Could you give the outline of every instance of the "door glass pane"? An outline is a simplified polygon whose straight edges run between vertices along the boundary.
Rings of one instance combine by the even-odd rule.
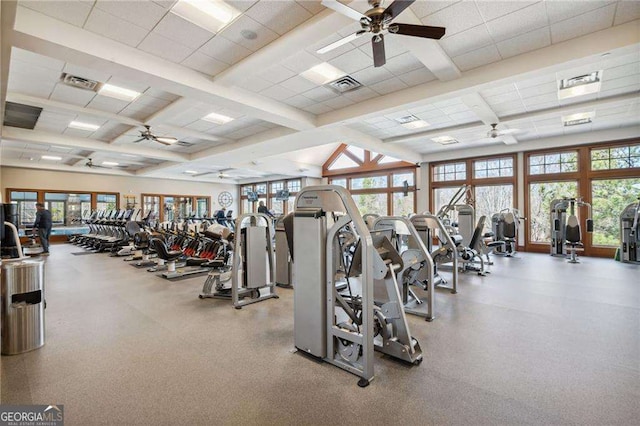
[[[175,216],[174,205],[174,198],[172,197],[165,197],[164,200],[164,221],[172,221],[177,218]]]
[[[475,187],[475,198],[476,218],[479,219],[482,215],[486,216],[484,231],[489,231],[491,228],[491,219],[492,215],[504,209],[513,207],[513,185],[492,185],[490,186],[479,186]]]
[[[620,243],[620,215],[626,206],[636,201],[640,190],[633,187],[637,184],[640,188],[640,178],[630,178],[626,179],[592,180],[592,217],[594,224],[593,240],[593,245],[604,246],[618,246]]]
[[[149,217],[150,225],[154,225],[159,216],[159,207],[160,201],[159,197],[155,196],[143,196],[143,210],[145,217]],[[99,206],[97,210],[102,210]]]
[[[18,206],[19,225],[21,226],[32,225],[35,220],[36,211],[35,204],[37,200],[37,192],[22,192],[12,191],[10,195],[10,202],[17,202]]]
[[[361,215],[368,214],[378,214],[384,216],[388,215],[387,208],[387,193],[381,193],[379,194],[356,194],[352,196],[359,210]]]
[[[284,214],[284,201],[282,200],[278,200],[274,198],[272,198],[271,207],[271,212],[276,216]]]
[[[255,203],[251,202],[250,203],[247,199],[243,199],[242,202],[242,213],[253,213],[253,208]]]
[[[406,197],[403,193],[393,193],[393,216],[407,216],[411,213],[414,213],[414,192],[409,192]]]
[[[529,238],[531,242],[550,242],[550,233],[551,229],[550,220],[550,205],[553,200],[565,197],[577,197],[577,182],[573,181],[565,182],[549,182],[531,183],[529,187],[529,210],[528,217],[530,228],[530,233]]]
[[[207,217],[208,213],[208,198],[197,198],[196,215],[198,217]]]

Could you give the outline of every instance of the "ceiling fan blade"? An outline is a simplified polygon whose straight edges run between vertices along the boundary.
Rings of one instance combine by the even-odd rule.
[[[218,172],[209,171],[211,172],[205,172],[191,175],[193,176],[191,177],[198,177],[216,173]]]
[[[359,21],[363,18],[370,22],[370,19],[361,13],[341,3],[336,0],[322,0],[321,4],[326,7],[346,16],[354,20]]]
[[[341,39],[317,50],[317,54],[323,54],[335,49],[356,39],[366,33],[366,31],[362,30]]]
[[[386,60],[384,44],[384,38],[382,34],[378,34],[372,38],[372,43],[374,62],[374,67],[380,67],[386,64]]]
[[[393,19],[396,17],[412,4],[416,0],[396,0],[388,6],[384,11],[384,15],[389,16]]]
[[[142,137],[134,141],[132,142],[134,143],[138,143],[142,141],[147,139],[146,137]]]
[[[174,144],[179,141],[178,140],[177,138],[169,137],[158,136],[153,138],[156,142],[169,146]]]
[[[521,131],[522,130],[513,128],[511,129],[505,129],[499,130],[499,135],[504,135],[513,134],[521,132]]]
[[[434,39],[438,39],[442,38],[445,34],[446,29],[443,27],[435,27],[418,25],[397,23],[399,24],[392,24],[389,28],[389,32],[397,34],[411,36]]]

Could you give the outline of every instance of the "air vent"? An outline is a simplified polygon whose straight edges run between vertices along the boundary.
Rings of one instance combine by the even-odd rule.
[[[193,143],[183,141],[179,141],[174,145],[185,147],[190,147],[196,145]]]
[[[592,119],[588,117],[587,118],[583,118],[574,120],[565,121],[564,124],[565,127],[578,125],[591,123],[592,121]]]
[[[339,93],[343,93],[351,91],[356,89],[362,86],[362,84],[349,75],[346,75],[328,83],[327,84],[330,88]]]
[[[11,102],[6,102],[5,106],[4,125],[14,127],[33,130],[42,111],[42,108]]]
[[[100,83],[96,81],[76,76],[66,73],[62,73],[60,79],[63,84],[85,90],[94,91],[98,91]]]
[[[587,124],[592,122],[595,115],[595,111],[577,113],[565,116],[562,116],[562,122],[565,127]]]

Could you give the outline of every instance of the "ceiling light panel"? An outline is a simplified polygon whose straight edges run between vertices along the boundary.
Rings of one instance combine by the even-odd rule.
[[[220,125],[228,123],[234,120],[235,119],[221,114],[213,113],[211,113],[201,119],[203,120],[217,124],[221,124]]]
[[[600,91],[602,79],[602,70],[599,70],[583,75],[560,80],[558,83],[558,99],[562,100],[573,97],[596,93]]]
[[[43,155],[42,157],[41,155],[41,159],[46,160],[54,161],[58,161],[62,160],[62,157],[56,156]]]
[[[87,123],[77,121],[73,121],[69,123],[68,127],[71,128],[75,129],[88,131],[92,131],[92,132],[97,130],[101,127],[98,125]]]
[[[125,101],[131,102],[137,98],[142,94],[136,91],[132,90],[109,84],[103,84],[98,91],[98,94],[118,99]]]
[[[120,164],[117,162],[108,161],[104,161],[100,164],[108,166],[117,166]]]
[[[300,76],[310,81],[319,85],[323,85],[338,79],[348,74],[328,63],[324,62],[301,73]]]
[[[446,145],[459,143],[459,141],[454,138],[450,136],[440,136],[442,137],[438,137],[432,138],[432,141],[436,142],[442,145]]]
[[[199,173],[197,171],[189,170],[185,170],[184,173],[187,174],[195,174]]]
[[[410,129],[416,129],[423,128],[429,126],[429,125],[430,124],[423,120],[418,120],[410,122],[402,124],[401,124],[403,128]]]
[[[216,0],[180,0],[172,7],[171,12],[185,19],[202,28],[214,33],[218,32],[237,18],[242,13],[224,1]]]

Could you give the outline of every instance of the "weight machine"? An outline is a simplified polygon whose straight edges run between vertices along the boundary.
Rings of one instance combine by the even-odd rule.
[[[395,274],[404,267],[403,260],[385,235],[379,232],[371,234],[348,191],[343,187],[331,185],[305,187],[296,196],[292,227],[287,231],[293,243],[290,247],[294,268],[294,340],[296,348],[359,376],[358,386],[367,386],[374,377],[374,350],[417,365],[423,360],[419,343],[411,336]],[[340,291],[336,287],[345,278],[348,286]]]
[[[214,298],[231,300],[235,309],[240,309],[246,305],[277,297],[276,292],[275,259],[272,241],[274,233],[273,220],[268,216],[261,213],[248,213],[239,216],[236,220],[235,229],[240,232],[235,233],[231,270],[222,263],[214,270],[210,271],[199,298]]]
[[[629,204],[623,211],[620,216],[620,232],[621,236],[620,259],[622,262],[635,263],[640,263],[640,245],[638,244],[640,239],[640,223],[639,219],[640,211],[640,197],[638,197],[638,202]]]
[[[576,207],[580,207],[584,206],[588,208],[588,214],[586,222],[587,232],[592,234],[593,230],[593,221],[591,218],[592,209],[591,204],[585,202],[580,198],[564,198],[551,201],[550,219],[551,223],[551,236],[550,255],[557,256],[569,257],[569,263],[579,263],[576,252],[583,249],[582,235],[579,221],[576,215]]]
[[[507,257],[513,257],[517,253],[518,235],[518,231],[522,217],[518,209],[512,208],[506,208],[495,214],[491,218],[493,238],[495,242],[501,241],[505,244],[495,246],[493,252],[497,254],[505,255]]]
[[[275,251],[276,273],[276,282],[278,287],[287,288],[292,288],[292,265],[289,253],[290,252],[287,237],[285,230],[285,220],[288,216],[282,215],[277,220],[275,226]]]

